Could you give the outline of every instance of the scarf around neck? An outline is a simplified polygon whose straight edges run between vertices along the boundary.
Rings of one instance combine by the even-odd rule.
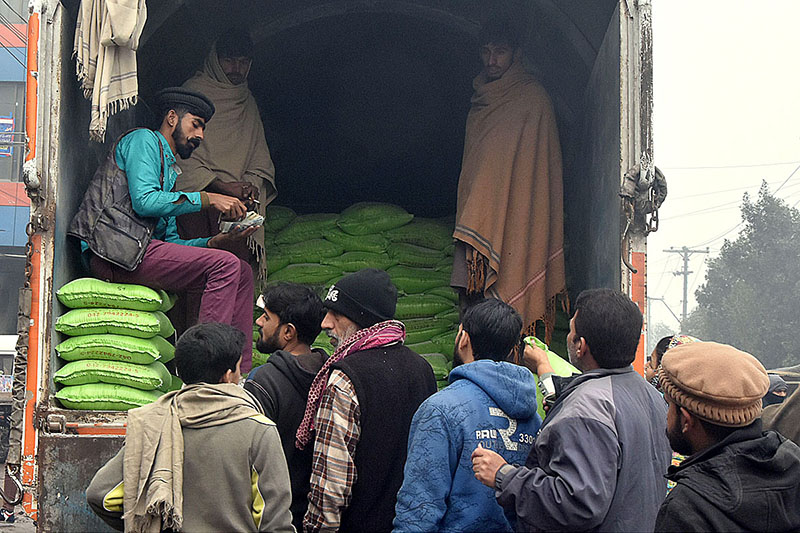
[[[184,445],[182,428],[206,428],[225,424],[252,417],[263,412],[257,400],[238,385],[229,383],[214,384],[198,383],[166,394],[151,404],[129,411],[123,461],[124,496],[123,500],[125,532],[158,532],[164,529],[181,530],[183,516],[183,475]]]
[[[308,443],[315,428],[315,417],[320,404],[321,398],[326,388],[331,370],[331,366],[353,353],[387,345],[404,340],[405,336],[405,325],[401,322],[394,319],[377,323],[370,327],[359,330],[353,334],[337,347],[332,356],[328,358],[314,379],[310,388],[305,412],[296,434],[296,448],[303,450]]]

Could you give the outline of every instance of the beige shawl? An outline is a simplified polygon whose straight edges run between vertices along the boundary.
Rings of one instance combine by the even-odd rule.
[[[565,291],[565,273],[563,253],[563,213],[561,152],[555,117],[550,100],[543,87],[516,61],[500,80],[488,82],[482,73],[473,82],[474,92],[467,121],[464,153],[458,191],[455,238],[467,244],[468,292],[486,292],[507,302],[520,312],[526,326],[543,319],[547,330],[551,332],[555,318],[555,298]]]
[[[276,197],[275,172],[265,138],[263,126],[255,99],[245,83],[235,85],[230,82],[222,69],[214,46],[206,60],[203,69],[183,84],[185,88],[201,92],[213,100],[216,110],[205,131],[205,140],[192,154],[190,159],[178,161],[183,174],[177,177],[176,190],[187,191],[199,191],[205,189],[216,177],[225,182],[246,181],[259,188],[259,213],[265,216],[266,206]],[[262,228],[248,239],[248,247],[258,262],[260,279],[266,280],[266,261],[264,247],[264,233]],[[206,237],[210,235],[181,235],[185,238]]]
[[[206,428],[225,424],[248,418],[262,413],[259,403],[246,391],[234,383],[212,384],[199,383],[165,394],[154,403],[129,411],[123,461],[124,496],[123,500],[125,532],[159,532],[164,529],[180,530],[183,518],[183,472],[184,450],[182,427],[197,428]]]
[[[91,100],[90,139],[99,142],[104,141],[108,117],[135,104],[138,96],[137,64],[136,53],[147,16],[146,0],[82,0],[77,19],[73,53],[76,59],[77,75],[86,98]]]

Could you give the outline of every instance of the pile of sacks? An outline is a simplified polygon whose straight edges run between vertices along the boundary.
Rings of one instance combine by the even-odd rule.
[[[449,285],[453,260],[452,221],[418,218],[396,205],[373,202],[363,202],[352,205],[339,214],[321,213],[297,216],[290,208],[270,205],[265,222],[267,256],[269,271],[268,282],[287,281],[313,286],[320,290],[321,295],[345,274],[365,268],[377,268],[386,271],[399,291],[396,315],[406,326],[406,345],[427,359],[433,368],[440,387],[446,386],[447,375],[452,367],[453,347],[458,321],[458,295]],[[323,347],[330,351],[330,343],[319,337],[314,347]],[[264,359],[263,354],[255,354],[254,365]]]
[[[157,291],[140,285],[112,283],[92,278],[82,278],[66,284],[57,291],[57,297],[62,304],[71,309],[56,320],[55,330],[70,337],[56,346],[57,356],[66,363],[54,373],[54,382],[61,387],[54,395],[65,408],[87,410],[125,410],[151,403],[167,391],[180,388],[182,384],[179,378],[171,375],[164,364],[174,358],[174,346],[166,339],[174,336],[175,330],[165,314],[175,303],[175,298],[162,291]]]

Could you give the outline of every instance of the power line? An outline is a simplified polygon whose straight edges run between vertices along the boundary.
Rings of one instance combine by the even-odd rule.
[[[12,58],[16,61],[24,68],[26,68],[26,66],[11,50],[11,48],[17,48],[15,47],[11,47],[7,46],[2,42],[0,42],[0,47],[1,47],[7,51]]]
[[[26,37],[23,33],[16,29],[15,25],[4,15],[0,12],[0,22],[2,22],[11,33],[24,42],[26,41]]]
[[[23,23],[27,23],[27,20],[8,3],[7,0],[2,0],[3,4],[5,4],[8,8],[10,10],[21,19]]]
[[[799,169],[800,171],[800,165],[798,165],[790,175],[784,181],[772,194],[776,194],[795,174]]]
[[[716,195],[731,192],[756,188],[758,186],[753,185],[749,186],[739,187],[733,188],[713,191],[673,197],[669,197],[671,201],[704,196]],[[781,180],[774,180],[776,181],[766,182],[771,185],[779,182]],[[794,186],[794,184],[789,186]]]
[[[776,162],[766,163],[750,164],[728,165],[706,166],[696,166],[674,167],[664,167],[663,170],[693,170],[716,169],[750,168],[756,167],[775,166],[794,164],[800,164],[800,161],[789,161],[785,162]]]

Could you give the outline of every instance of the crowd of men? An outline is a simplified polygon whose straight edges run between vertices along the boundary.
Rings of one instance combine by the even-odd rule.
[[[519,344],[523,330],[537,318],[552,322],[552,303],[564,290],[561,166],[553,109],[543,88],[523,69],[520,44],[502,28],[482,39],[483,72],[475,79],[458,201],[453,286],[461,290],[462,310],[448,387],[438,393],[431,365],[404,345],[405,327],[395,317],[397,291],[386,272],[369,268],[341,277],[322,298],[309,289],[289,282],[267,286],[258,301],[259,350],[273,354],[266,364],[251,371],[251,313],[255,280],[265,277],[265,258],[259,226],[220,233],[219,216],[238,221],[248,210],[262,211],[276,193],[274,171],[252,96],[246,86],[253,43],[230,35],[215,44],[202,70],[182,87],[160,92],[161,123],[157,130],[138,129],[119,138],[93,179],[68,232],[80,240],[86,266],[98,277],[196,295],[195,311],[175,350],[176,371],[187,385],[129,413],[124,447],[94,477],[87,490],[88,505],[109,525],[127,531],[671,531],[800,530],[800,448],[791,440],[762,426],[761,409],[771,381],[758,359],[727,345],[705,342],[666,343],[644,380],[632,367],[642,328],[642,312],[625,294],[607,289],[586,290],[576,298],[567,338],[568,359],[581,373],[568,377],[554,377],[547,352]],[[536,411],[537,375],[550,401],[544,421]],[[323,328],[335,348],[331,356],[310,346]],[[537,148],[520,160],[519,145]],[[512,201],[534,197],[535,208]],[[674,452],[686,457],[671,467]],[[522,365],[511,361],[522,350]]]

